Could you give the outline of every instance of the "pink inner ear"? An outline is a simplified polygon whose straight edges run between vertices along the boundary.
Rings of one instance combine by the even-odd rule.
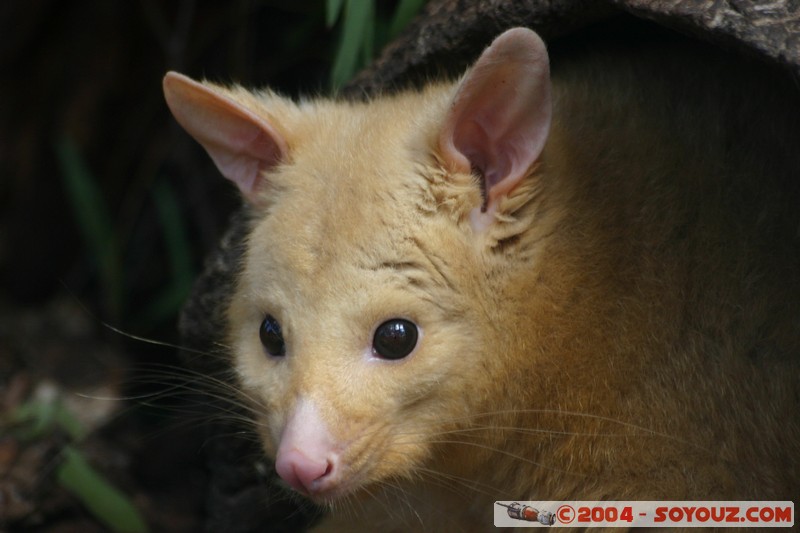
[[[518,27],[500,35],[481,56],[460,84],[440,137],[440,148],[445,159],[455,171],[465,172],[475,168],[480,172],[485,183],[487,210],[495,209],[498,201],[520,183],[532,165],[540,156],[548,135],[551,118],[549,63],[544,43],[533,31]]]
[[[213,88],[194,81],[185,76],[170,71],[164,78],[164,90],[167,103],[176,119],[207,151],[222,174],[235,183],[250,202],[257,203],[258,197],[257,192],[263,179],[264,171],[270,169],[284,159],[287,150],[285,140],[268,122],[228,96]]]

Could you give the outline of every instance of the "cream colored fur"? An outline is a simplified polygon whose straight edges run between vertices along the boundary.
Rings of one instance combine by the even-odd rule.
[[[448,83],[359,104],[317,100],[295,104],[272,94],[215,88],[265,118],[281,133],[287,145],[287,159],[268,173],[254,213],[245,262],[229,312],[233,360],[244,393],[263,414],[255,421],[267,454],[273,456],[288,412],[298,397],[313,398],[336,438],[348,443],[344,464],[356,474],[319,531],[489,531],[494,500],[790,499],[796,497],[800,479],[799,362],[800,292],[796,158],[780,146],[781,128],[794,122],[778,115],[775,124],[758,117],[798,112],[797,96],[767,87],[726,65],[706,77],[703,57],[673,48],[643,53],[608,50],[555,65],[553,127],[543,154],[525,181],[503,200],[493,225],[479,233],[469,224],[469,213],[483,202],[475,176],[449,173],[436,144],[456,86]],[[417,322],[422,332],[416,352],[399,361],[367,361],[375,325],[397,316]],[[258,338],[259,325],[268,312],[280,322],[288,348],[285,358],[267,358]],[[728,82],[752,96],[728,95]],[[766,100],[787,97],[791,107]]]

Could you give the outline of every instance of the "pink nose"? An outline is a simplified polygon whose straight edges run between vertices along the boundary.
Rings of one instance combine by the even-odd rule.
[[[276,470],[281,478],[297,491],[306,494],[312,494],[319,491],[326,478],[331,476],[334,469],[332,461],[324,459],[316,459],[308,457],[300,450],[293,449],[283,454],[279,454],[276,461]]]
[[[307,495],[319,494],[334,487],[339,473],[336,464],[338,460],[335,443],[314,403],[306,399],[299,399],[288,417],[281,435],[276,457],[276,470],[280,477],[297,491]]]

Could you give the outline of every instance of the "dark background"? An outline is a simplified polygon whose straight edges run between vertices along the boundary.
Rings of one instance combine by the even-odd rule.
[[[159,217],[154,190],[170,191],[184,228],[193,271],[220,235],[227,214],[238,201],[233,189],[215,176],[206,157],[170,118],[162,97],[161,79],[167,70],[177,70],[192,76],[253,86],[268,85],[290,95],[326,90],[328,71],[336,41],[336,29],[325,28],[323,1],[204,1],[62,2],[44,0],[5,3],[0,14],[3,38],[0,53],[0,219],[0,298],[15,306],[38,306],[67,289],[100,317],[125,327],[131,320],[146,331],[170,320],[165,310],[144,311],[170,282],[165,224]],[[122,271],[113,288],[103,284],[92,245],[87,242],[67,184],[67,165],[59,156],[59,146],[66,142],[85,170],[105,210]],[[117,291],[114,304],[108,291]]]
[[[329,92],[331,67],[342,32],[342,22],[326,25],[325,0],[252,0],[216,1],[194,0],[71,1],[37,0],[3,2],[0,6],[0,348],[0,531],[105,531],[108,527],[58,481],[65,445],[77,446],[86,460],[138,508],[153,531],[201,531],[207,473],[200,457],[204,442],[202,412],[186,411],[172,388],[175,379],[186,381],[175,346],[157,346],[148,341],[178,345],[177,315],[206,256],[220,238],[239,199],[236,189],[220,177],[203,151],[172,119],[162,97],[161,80],[167,70],[177,70],[193,77],[273,89],[291,96]],[[20,420],[21,412],[33,402],[63,405],[89,435],[78,441],[56,422],[31,432],[31,419]],[[398,2],[377,2],[377,17],[387,21]]]

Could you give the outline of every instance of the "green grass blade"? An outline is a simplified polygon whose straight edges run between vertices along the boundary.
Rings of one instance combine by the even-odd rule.
[[[333,27],[339,17],[344,0],[326,0],[326,26],[329,28]]]
[[[154,197],[162,228],[169,260],[173,283],[187,287],[193,279],[192,256],[187,233],[181,214],[180,207],[171,189],[167,183],[162,181],[157,184],[154,191]]]
[[[139,326],[145,327],[162,323],[167,320],[174,320],[177,313],[185,302],[191,289],[191,285],[184,286],[172,284],[165,287],[154,297],[152,301],[143,312],[132,321]]]
[[[57,476],[60,484],[75,495],[94,516],[116,533],[145,533],[148,529],[146,524],[139,512],[126,496],[110,483],[94,469],[89,464],[80,452],[71,446],[67,446],[63,451],[64,457],[64,463],[60,466]]]
[[[55,402],[55,408],[53,417],[53,421],[65,431],[69,435],[73,442],[78,442],[85,438],[87,434],[87,430],[85,429],[80,421],[60,400]]]
[[[420,10],[424,4],[426,0],[400,0],[392,19],[389,30],[390,39],[396,37],[407,25]]]
[[[30,400],[18,406],[11,412],[10,419],[14,426],[17,426],[15,433],[18,437],[24,440],[30,440],[42,438],[47,432],[51,431],[56,413],[56,409],[55,402],[49,401]]]
[[[363,15],[365,19],[365,25],[363,30],[362,47],[362,64],[365,65],[369,64],[372,60],[374,53],[376,33],[376,27],[375,4],[371,0],[370,2],[364,2],[365,8],[368,11]]]
[[[147,308],[142,314],[141,321],[148,324],[155,324],[174,316],[183,304],[189,293],[194,276],[194,270],[192,266],[192,255],[187,232],[181,216],[181,211],[178,203],[171,189],[167,183],[162,181],[157,184],[154,190],[154,198],[160,221],[171,272],[171,278],[169,283]]]
[[[56,151],[61,166],[63,183],[83,238],[97,265],[107,305],[112,316],[119,316],[122,310],[123,287],[121,259],[112,219],[104,203],[100,192],[71,139],[64,137],[56,142]]]
[[[86,430],[77,418],[63,403],[59,397],[48,400],[38,399],[29,400],[15,408],[11,413],[10,420],[18,429],[14,432],[20,438],[27,440],[38,439],[53,431],[54,426],[58,426],[66,432],[72,441],[81,441],[86,435]]]
[[[375,7],[371,3],[375,0],[346,0],[344,8],[344,18],[341,39],[334,62],[331,76],[334,89],[338,88],[351,79],[358,65],[358,55],[364,43],[364,37],[370,15]]]

